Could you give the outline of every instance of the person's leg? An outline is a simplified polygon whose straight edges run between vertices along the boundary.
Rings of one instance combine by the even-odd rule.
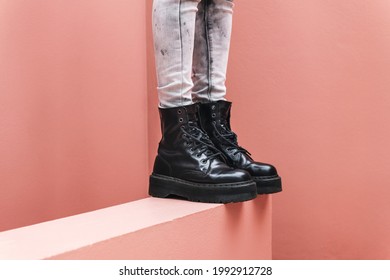
[[[194,40],[195,21],[197,10],[197,6],[200,0],[154,0],[153,5],[152,18],[155,58],[159,100],[159,108],[167,108],[192,104],[191,91],[193,84],[191,77]]]
[[[200,127],[198,116],[198,104],[193,104],[191,96],[192,82],[191,78],[195,23],[195,19],[199,0],[154,0],[153,9],[153,28],[158,85],[158,90],[160,102],[159,109],[162,134],[149,183],[149,192],[151,196],[163,198],[177,196],[193,201],[225,203],[243,201],[255,198],[257,194],[255,184],[248,172],[232,168],[225,163],[225,159],[206,134]]]
[[[205,102],[221,100],[225,100],[226,90],[225,84],[231,36],[233,9],[234,5],[233,0],[202,0],[198,6],[199,10],[196,17],[195,40],[193,59],[193,80],[194,86],[192,90],[193,101]]]
[[[195,42],[193,58],[193,101],[200,101],[199,110],[201,122],[201,126],[207,133],[214,144],[224,155],[230,166],[247,171],[251,175],[257,186],[258,194],[273,193],[282,191],[281,180],[275,167],[269,164],[254,161],[247,150],[238,145],[237,136],[231,129],[230,124],[230,118],[231,102],[226,101],[226,88],[225,84],[232,26],[233,2],[229,0],[202,0],[198,5],[199,10],[196,20]]]

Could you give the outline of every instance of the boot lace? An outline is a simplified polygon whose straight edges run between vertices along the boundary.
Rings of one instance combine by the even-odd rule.
[[[235,149],[233,156],[234,156],[238,153],[243,153],[247,155],[248,157],[252,159],[251,157],[251,153],[249,151],[242,147],[238,145],[238,138],[236,134],[228,128],[226,121],[221,121],[219,126],[220,128],[219,130],[215,122],[212,123],[214,128],[214,129],[220,137],[220,138],[224,140],[226,144],[231,147],[226,148],[229,151]],[[222,130],[222,133],[219,131]]]
[[[225,157],[214,145],[208,136],[204,131],[199,128],[195,121],[189,121],[187,127],[182,125],[181,129],[185,135],[189,136],[188,146],[191,146],[190,151],[197,151],[196,157],[200,157],[203,153],[207,156],[201,161],[204,162],[213,158],[220,157],[225,161]]]

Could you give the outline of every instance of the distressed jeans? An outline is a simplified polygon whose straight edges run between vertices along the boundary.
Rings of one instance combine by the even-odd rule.
[[[232,25],[232,18],[234,5],[233,0],[154,0],[153,4],[152,19],[155,58],[157,78],[157,88],[160,108],[166,108],[189,105],[195,102],[205,102],[225,100],[226,90],[225,84]]]

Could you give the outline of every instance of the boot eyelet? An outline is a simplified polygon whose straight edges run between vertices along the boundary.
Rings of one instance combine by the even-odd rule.
[[[183,118],[179,118],[179,122],[183,122]]]
[[[201,154],[197,154],[196,157],[199,158],[201,157]]]
[[[200,163],[204,164],[208,161],[204,159],[200,161],[202,162]]]
[[[182,112],[180,108],[177,112],[179,114],[183,113]]]
[[[215,118],[216,116],[216,114],[214,113],[212,113],[212,117]]]
[[[215,105],[212,105],[211,109],[212,107],[212,110],[215,110]]]

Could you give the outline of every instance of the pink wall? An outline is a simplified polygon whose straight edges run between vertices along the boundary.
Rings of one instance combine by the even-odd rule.
[[[301,0],[297,1],[238,1],[236,6],[231,58],[229,71],[231,98],[234,102],[235,125],[244,145],[252,150],[256,158],[275,163],[283,178],[284,192],[273,197],[273,254],[275,259],[390,259],[390,176],[390,154],[388,146],[390,142],[390,2],[385,0],[367,1],[362,0],[328,1]]]
[[[145,5],[144,1],[43,1],[16,1],[0,1],[0,200],[0,231],[121,203],[147,196],[147,147],[146,74]]]

